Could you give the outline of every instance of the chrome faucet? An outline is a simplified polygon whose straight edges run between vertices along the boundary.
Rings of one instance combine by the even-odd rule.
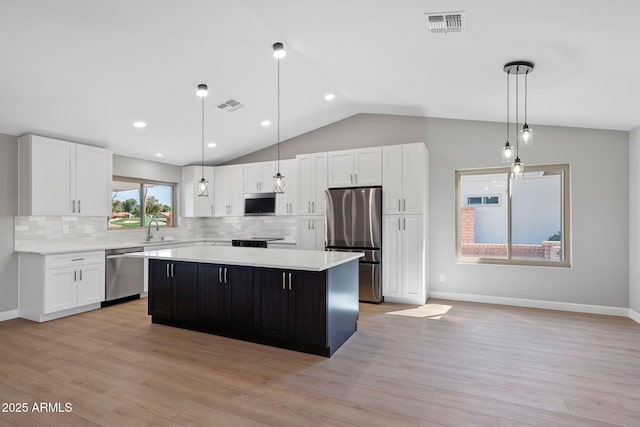
[[[153,237],[153,235],[151,231],[151,226],[154,221],[156,225],[156,231],[159,231],[159,224],[156,218],[149,220],[148,229],[148,231],[146,241],[149,242]]]

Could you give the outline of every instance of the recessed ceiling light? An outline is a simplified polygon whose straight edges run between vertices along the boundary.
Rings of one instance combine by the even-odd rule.
[[[330,93],[325,95],[324,99],[328,101],[333,100],[335,97],[336,96],[332,93]]]
[[[214,148],[218,145],[217,144],[213,142],[209,142],[211,143],[208,143],[208,147],[210,148]]]
[[[161,153],[156,153],[157,158],[158,157],[162,157],[164,155]]]
[[[268,120],[263,120],[261,123],[262,126],[266,126],[265,127],[270,125],[272,123]]]
[[[144,122],[138,121],[133,123],[133,126],[137,128],[143,128],[147,126],[148,125]]]

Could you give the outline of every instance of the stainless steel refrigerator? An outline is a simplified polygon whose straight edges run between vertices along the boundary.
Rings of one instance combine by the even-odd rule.
[[[382,290],[381,262],[382,228],[382,187],[371,187],[345,188],[330,189],[325,191],[325,250],[361,252],[366,255],[359,260],[359,301],[379,303],[383,301]]]

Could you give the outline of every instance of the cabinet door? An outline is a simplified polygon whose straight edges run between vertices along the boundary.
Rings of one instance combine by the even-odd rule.
[[[292,159],[280,160],[280,172],[285,178],[284,193],[280,193],[276,195],[276,215],[296,215],[296,200],[297,196],[296,191],[297,184],[296,169],[296,160]]]
[[[353,166],[354,162],[353,157],[353,150],[346,150],[342,151],[328,152],[328,188],[347,187],[354,185],[354,173]]]
[[[112,211],[111,203],[112,199],[112,155],[110,151],[105,149],[78,144],[76,147],[76,213],[85,216],[110,216]]]
[[[230,184],[229,179],[228,167],[214,167],[214,201],[215,199],[214,208],[215,216],[229,216],[229,196],[230,192],[229,188]]]
[[[288,294],[286,273],[280,270],[276,270],[259,268],[254,271],[254,313],[253,329],[255,333],[276,338],[285,339],[288,337],[288,321],[287,298]]]
[[[311,227],[313,219],[309,217],[297,219],[297,236],[296,241],[297,249],[302,250],[315,250],[315,234]]]
[[[76,196],[76,144],[42,137],[31,136],[31,211],[23,215],[73,215],[77,212],[75,202]],[[24,189],[27,193],[29,189]]]
[[[360,149],[354,151],[353,156],[353,185],[358,186],[375,186],[382,185],[382,165],[381,154],[382,150],[379,146],[374,148]]]
[[[419,300],[425,302],[424,294],[425,286],[424,256],[423,219],[423,215],[407,215],[403,217],[403,246],[402,250],[403,258],[402,268],[403,274],[403,290],[404,296],[414,298]]]
[[[383,240],[384,244],[383,251],[383,296],[394,296],[398,297],[402,296],[402,270],[403,266],[402,262],[403,258],[402,253],[403,249],[402,216],[398,215],[383,215]]]
[[[172,282],[170,275],[170,262],[161,260],[149,259],[149,266],[148,289],[148,314],[158,317],[167,319],[171,318],[172,288],[171,284]]]
[[[261,191],[260,186],[262,179],[262,169],[260,163],[252,163],[243,165],[244,173],[244,193],[256,193]]]
[[[243,182],[243,165],[228,166],[217,167],[214,169],[215,193],[215,210],[216,216],[242,216],[244,211]]]
[[[77,306],[81,306],[101,302],[105,300],[105,266],[104,262],[99,264],[93,264],[78,266],[77,282]]]
[[[209,166],[204,166],[204,177],[208,184],[208,196],[198,196],[196,190],[198,184],[203,176],[203,168],[200,166],[190,166],[182,168],[182,185],[183,207],[183,215],[186,217],[210,217],[214,215],[214,191],[215,187],[214,178],[214,168]]]
[[[313,173],[313,159],[311,155],[301,155],[296,158],[297,162],[296,211],[299,215],[311,215],[311,199],[315,193]]]
[[[196,320],[199,316],[199,303],[200,297],[198,277],[198,263],[173,261],[171,270],[172,276],[173,297],[174,303],[172,317],[177,320],[192,321]]]
[[[243,181],[243,172],[242,165],[236,165],[234,166],[229,166],[228,175],[229,173],[229,190],[230,216],[244,216],[244,204]]]
[[[44,313],[50,313],[71,308],[76,307],[77,283],[77,272],[75,267],[57,268],[47,269],[45,273],[44,296]]]
[[[402,211],[403,185],[403,177],[405,174],[403,170],[403,146],[401,145],[383,147],[383,190],[382,194],[383,198],[383,214],[400,214]]]
[[[312,161],[313,183],[312,191],[313,197],[311,203],[311,214],[316,215],[324,215],[325,211],[325,198],[324,193],[328,186],[328,178],[327,153],[317,153],[312,155]]]
[[[318,217],[313,218],[311,222],[312,232],[314,236],[314,243],[312,249],[322,251],[325,249],[325,229],[324,218]]]
[[[402,174],[403,190],[403,214],[423,214],[425,198],[428,190],[427,185],[427,172],[428,164],[426,154],[426,148],[423,143],[418,143],[414,144],[408,144],[403,146]]]
[[[253,273],[254,269],[250,267],[242,267],[226,266],[223,274],[223,278],[225,282],[226,290],[229,296],[229,326],[236,330],[251,330],[253,326]]]
[[[223,283],[223,266],[215,264],[200,264],[201,282],[202,306],[202,318],[207,325],[223,327],[229,324],[229,303],[225,285]]]
[[[287,277],[289,322],[289,339],[298,343],[327,346],[326,307],[326,272],[312,272],[296,271],[286,273]]]

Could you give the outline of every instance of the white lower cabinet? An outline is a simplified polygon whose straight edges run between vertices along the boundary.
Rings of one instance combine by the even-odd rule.
[[[426,273],[426,241],[424,231],[424,217],[420,215],[383,215],[383,293],[385,301],[418,304],[423,305],[426,301],[427,292]]]
[[[307,217],[305,218],[298,218],[297,223],[297,249],[308,250],[324,250],[325,241],[324,224],[324,217]]]
[[[20,294],[19,317],[41,322],[101,307],[99,303],[105,300],[105,256],[104,251],[87,252],[53,255],[46,255],[20,254]]]

